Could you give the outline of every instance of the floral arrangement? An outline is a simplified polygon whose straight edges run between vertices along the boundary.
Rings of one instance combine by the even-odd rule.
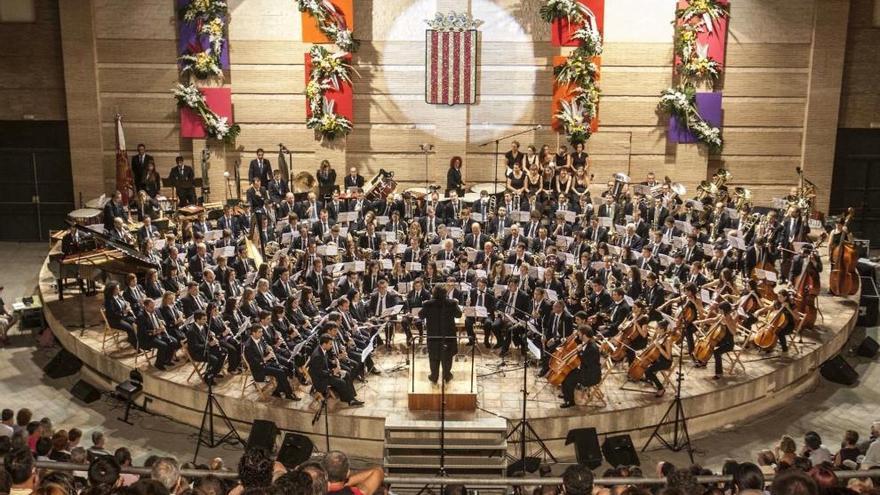
[[[673,115],[689,129],[700,141],[705,143],[714,151],[718,151],[722,146],[721,134],[719,129],[710,125],[700,116],[696,106],[696,90],[691,86],[686,86],[682,88],[668,88],[661,93],[659,108],[662,112]]]
[[[580,3],[576,0],[547,0],[545,4],[539,10],[540,17],[546,22],[552,22],[557,19],[565,18],[571,23],[579,23],[584,21],[587,16],[587,11],[586,6]]]
[[[315,19],[321,32],[342,50],[348,52],[355,53],[359,46],[359,41],[354,38],[352,32],[348,28],[343,14],[337,10],[330,0],[296,0],[298,8],[301,12],[307,12]]]
[[[181,74],[192,74],[199,79],[205,79],[212,76],[223,76],[220,59],[224,48],[224,41],[227,27],[225,20],[228,13],[228,7],[226,2],[222,0],[193,0],[179,11],[180,18],[183,22],[196,24],[196,31],[198,36],[207,36],[209,43],[209,48],[205,50],[197,43],[189,48],[187,52],[177,59],[182,63]]]
[[[561,101],[560,111],[554,116],[561,124],[572,145],[585,142],[591,136],[591,122],[597,116],[600,91],[598,84],[598,66],[593,59],[603,52],[602,37],[595,25],[593,13],[584,5],[575,0],[547,0],[540,12],[542,19],[549,22],[563,17],[571,21],[585,24],[570,37],[578,42],[578,46],[569,55],[564,63],[554,68],[554,75],[558,84],[574,86],[570,98]]]
[[[312,117],[307,122],[307,127],[314,130],[324,138],[331,140],[347,134],[353,127],[351,121],[341,116],[336,115],[334,111],[334,102],[330,101],[325,97],[325,93],[330,90],[339,90],[343,83],[351,83],[350,75],[353,70],[346,60],[349,54],[345,53],[334,53],[319,45],[314,45],[310,51],[310,64],[311,68],[310,79],[306,86],[305,93]]]
[[[713,84],[721,76],[722,66],[708,55],[708,46],[700,44],[698,40],[699,33],[713,31],[713,22],[729,15],[727,6],[715,0],[690,0],[685,7],[676,10],[674,47],[674,51],[678,61],[675,70],[677,85],[662,92],[658,107],[660,111],[674,116],[684,125],[702,142],[706,144],[714,151],[719,151],[723,143],[720,129],[712,126],[701,117],[696,106],[696,84],[705,81]]]
[[[465,31],[477,29],[482,23],[482,21],[471,17],[468,13],[452,11],[446,14],[438,12],[433,19],[426,19],[425,21],[432,30],[448,32],[453,31]]]
[[[173,90],[173,93],[178,103],[178,107],[185,107],[190,109],[197,113],[201,117],[204,128],[208,136],[224,142],[228,144],[233,144],[240,131],[239,124],[234,124],[230,125],[227,121],[226,117],[221,117],[211,110],[208,106],[203,94],[198,88],[191,84],[177,84]]]
[[[334,111],[334,102],[323,97],[322,105],[319,112],[313,112],[311,117],[306,121],[307,128],[314,129],[316,133],[329,140],[333,140],[346,135],[352,130],[353,126],[352,122],[343,116],[337,115]]]

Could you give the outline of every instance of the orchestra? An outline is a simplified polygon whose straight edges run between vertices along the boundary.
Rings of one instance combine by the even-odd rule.
[[[146,190],[126,209],[118,192],[103,205],[103,232],[73,226],[63,236],[63,257],[73,259],[93,248],[85,241],[91,237],[146,264],[125,274],[123,287],[108,281],[103,303],[109,325],[124,331],[134,346],[158,349],[155,368],[169,368],[182,344],[194,360],[207,363],[206,380],[219,380],[224,366],[231,375],[248,368],[255,381],[276,380],[275,396],[296,400],[292,380],[325,395],[330,389],[351,405],[359,405],[353,383],[379,371],[370,353],[383,342],[387,353],[403,352],[424,342],[425,308],[437,286],[461,308],[480,308],[465,315],[460,327],[468,343],[505,358],[514,353],[529,362],[529,342],[542,350],[536,373],[561,388],[562,408],[573,406],[575,390],[595,387],[615,367],[623,367],[629,379],[653,386],[658,396],[665,392],[657,374],[681,358],[700,368],[714,360],[715,378],[722,378],[724,357],[736,348],[788,352],[788,339],[814,324],[822,263],[817,249],[826,236],[813,220],[814,186],[803,178],[792,195],[773,208],[753,206],[748,189],[728,186],[732,174],[722,169],[688,198],[685,186],[649,173],[640,184],[617,172],[601,194],[590,195],[590,157],[584,148],[520,152],[516,142],[504,156],[507,176],[497,190],[466,190],[460,157],[452,158],[446,190],[414,188],[399,192],[393,173],[383,170],[370,180],[350,166],[340,188],[335,183],[336,173],[325,159],[314,177],[286,181],[259,151],[248,167],[249,186],[242,201],[219,204],[199,203],[189,182],[177,188],[178,210]],[[841,247],[848,243],[847,219],[833,224],[830,241]],[[192,170],[179,159],[171,175],[192,182]],[[143,171],[152,159],[141,148],[131,163]],[[406,338],[394,342],[397,330]]]

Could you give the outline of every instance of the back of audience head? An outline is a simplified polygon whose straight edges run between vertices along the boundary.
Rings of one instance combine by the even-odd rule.
[[[35,480],[36,475],[35,460],[30,450],[23,448],[12,451],[6,459],[4,467],[11,486],[21,486],[31,488]]]
[[[585,465],[579,464],[575,464],[567,467],[562,475],[562,492],[568,495],[590,495],[593,490],[593,472]]]
[[[21,428],[25,428],[31,421],[33,416],[31,410],[26,408],[23,408],[18,410],[16,414],[16,425]]]
[[[223,480],[213,475],[208,475],[208,476],[197,478],[193,484],[193,488],[200,491],[204,495],[226,495],[226,487]]]
[[[301,464],[296,469],[309,475],[312,481],[311,495],[323,495],[327,492],[328,478],[326,471],[320,462],[313,461],[308,461]]]
[[[322,465],[327,475],[328,483],[334,483],[343,482],[348,479],[350,471],[350,464],[348,458],[343,452],[337,451],[330,451],[325,457],[322,462]]]
[[[765,482],[764,475],[760,467],[753,463],[745,462],[737,465],[733,472],[733,485],[736,492],[740,493],[751,490],[763,491]]]
[[[814,480],[808,475],[802,471],[793,469],[789,469],[775,477],[770,489],[771,495],[818,495],[818,488]]]
[[[163,485],[170,493],[174,493],[178,490],[181,480],[179,464],[176,459],[169,457],[159,457],[151,467],[151,473],[150,478],[157,481]]]
[[[99,456],[90,465],[88,471],[88,479],[91,489],[97,493],[106,493],[116,486],[120,483],[120,466],[113,457],[105,456]]]
[[[271,485],[273,475],[274,461],[268,451],[258,448],[246,449],[239,462],[238,471],[241,484],[245,489],[256,487],[267,487]]]

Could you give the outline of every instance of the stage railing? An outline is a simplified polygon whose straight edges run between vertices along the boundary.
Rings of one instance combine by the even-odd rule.
[[[445,485],[458,484],[468,486],[513,486],[562,485],[562,478],[558,477],[528,478],[506,478],[484,479],[449,477],[403,477],[398,476],[385,478],[385,482],[392,486],[406,486]],[[596,478],[593,484],[606,486],[617,485],[640,485],[649,486],[662,485],[666,483],[666,478]],[[88,471],[88,464],[63,463],[48,461],[35,461],[36,468],[60,471]],[[224,471],[181,469],[181,475],[187,478],[199,478],[211,475],[224,479],[238,479],[238,474],[233,471]],[[846,480],[854,478],[880,478],[880,469],[854,471],[834,471],[839,480]],[[729,475],[696,476],[697,483],[719,483],[732,482],[733,478]],[[141,475],[150,475],[150,468],[141,467],[123,466],[120,472]],[[765,476],[766,481],[772,481],[773,475]]]

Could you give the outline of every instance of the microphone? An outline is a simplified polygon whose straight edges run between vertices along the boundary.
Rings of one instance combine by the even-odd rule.
[[[534,130],[539,130],[543,128],[544,127],[540,124],[539,124],[535,126]]]

